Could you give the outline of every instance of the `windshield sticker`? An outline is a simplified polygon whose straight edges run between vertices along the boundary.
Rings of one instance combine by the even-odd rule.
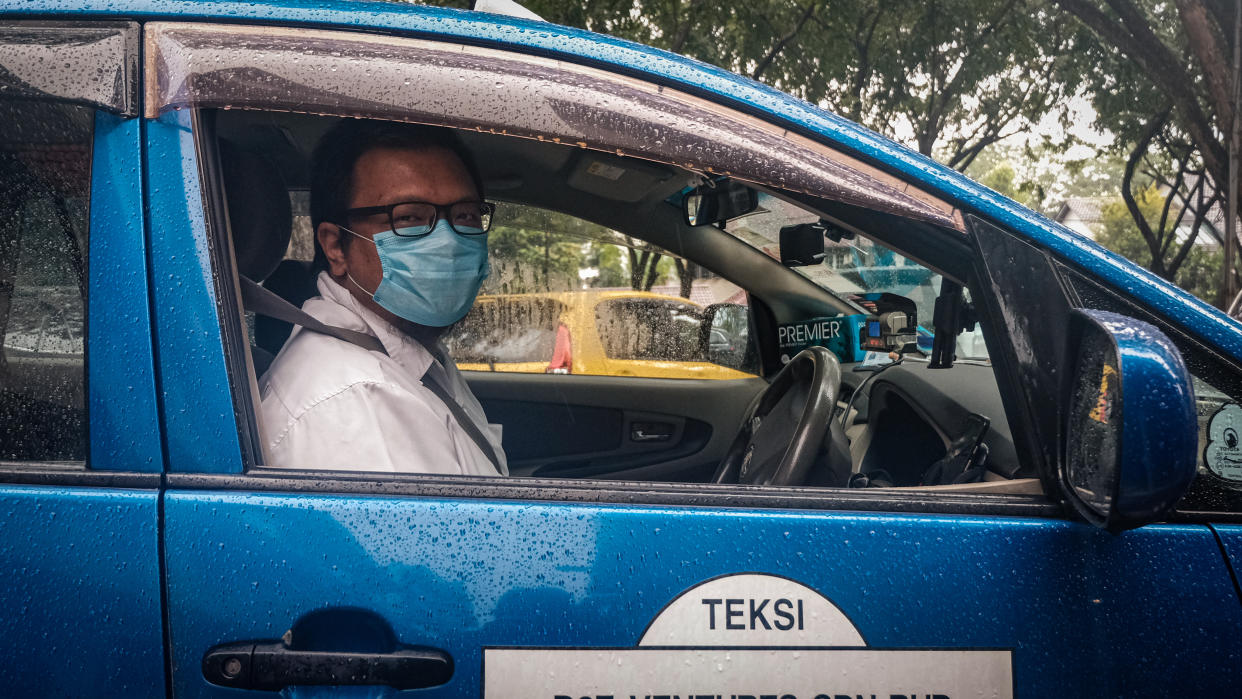
[[[1239,439],[1242,434],[1242,406],[1235,404],[1226,404],[1210,418],[1208,429],[1208,442],[1204,455],[1204,463],[1212,473],[1224,479],[1236,482],[1242,482],[1242,444]]]
[[[778,326],[778,345],[781,355],[782,364],[787,363],[800,352],[810,346],[822,346],[833,352],[841,362],[859,362],[863,357],[859,340],[860,330],[865,324],[867,315],[852,315],[850,316],[822,317]]]
[[[1012,650],[963,648],[939,649],[870,648],[849,617],[829,599],[801,583],[779,576],[747,573],[720,577],[700,584],[681,594],[659,612],[633,648],[484,648],[483,696],[550,699],[621,699],[663,697],[772,697],[776,699],[831,699],[843,695],[892,699],[912,697],[943,699],[970,696],[1013,697]]]

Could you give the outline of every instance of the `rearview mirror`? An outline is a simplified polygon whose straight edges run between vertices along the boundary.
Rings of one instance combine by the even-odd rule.
[[[1068,498],[1083,517],[1095,525],[1117,531],[1136,527],[1159,518],[1183,496],[1196,472],[1197,424],[1191,380],[1181,357],[1169,339],[1152,325],[1118,314],[1093,310],[1074,310],[1070,316],[1069,356],[1078,358],[1067,391],[1061,484]]]
[[[683,196],[683,212],[686,223],[690,226],[714,225],[754,211],[758,206],[758,197],[756,191],[738,182],[727,180],[711,186],[701,186]]]

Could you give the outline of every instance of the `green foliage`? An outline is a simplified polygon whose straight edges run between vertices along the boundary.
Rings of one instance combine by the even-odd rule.
[[[661,258],[656,267],[656,273],[654,285],[661,285],[669,283],[675,277],[676,271],[674,258],[664,255]]]
[[[1097,241],[1111,250],[1137,263],[1149,268],[1153,267],[1153,254],[1148,244],[1137,228],[1129,211],[1120,197],[1102,207],[1102,225]],[[1223,253],[1218,246],[1206,245],[1196,245],[1179,268],[1171,281],[1183,289],[1209,302],[1216,296],[1220,281],[1220,271],[1223,264]],[[1158,227],[1164,198],[1155,186],[1151,185],[1136,194],[1135,200],[1142,215],[1154,230]],[[1207,234],[1201,231],[1200,239],[1206,241]]]
[[[495,280],[491,284],[499,286],[489,291],[503,293],[527,293],[539,291],[559,291],[580,288],[578,273],[585,260],[583,241],[592,225],[580,220],[538,208],[512,204],[501,204],[489,238],[489,246]],[[577,232],[581,237],[571,235]]]
[[[581,27],[681,53],[756,78],[892,136],[909,136],[923,154],[937,153],[948,164],[962,170],[988,146],[1024,130],[1050,111],[1064,114],[1063,104],[1075,91],[1089,65],[1080,60],[1077,46],[1092,36],[1038,0],[760,0],[742,3],[723,0],[606,0],[589,3],[566,0],[529,0],[525,5],[552,22]]]
[[[652,285],[667,283],[676,273],[674,260],[670,256],[643,249],[632,249],[603,241],[622,240],[614,231],[599,225],[554,211],[512,203],[500,203],[489,238],[489,245],[492,273],[486,284],[485,293],[530,293],[579,289],[584,285],[579,273],[589,268],[598,269],[598,276],[590,280],[590,286],[608,288],[617,287],[649,290]],[[642,275],[631,276],[631,272],[641,265]]]
[[[500,268],[500,293],[523,293],[570,290],[578,287],[578,270],[582,260],[581,245],[567,241],[547,230],[509,226],[498,226],[491,231],[489,244],[493,268]]]
[[[630,281],[628,271],[625,265],[626,256],[619,246],[602,243],[591,243],[588,248],[587,259],[587,264],[597,269],[599,273],[591,282],[591,286],[603,288],[623,287],[629,285]]]
[[[1102,221],[1100,230],[1096,238],[1098,242],[1113,251],[1139,264],[1150,267],[1152,260],[1152,255],[1144,239],[1137,228],[1122,198],[1118,197],[1101,208]],[[1152,226],[1157,226],[1163,199],[1153,185],[1137,194],[1135,198],[1142,214]]]
[[[1068,153],[1048,143],[1032,146],[1011,146],[999,145],[985,152],[966,170],[967,174],[986,186],[1035,210],[1051,216],[1068,197],[1100,197],[1117,196],[1125,163],[1122,156],[1114,154],[1087,155],[1083,157],[1073,157],[1070,153],[1086,153],[1085,149],[1077,148]]]

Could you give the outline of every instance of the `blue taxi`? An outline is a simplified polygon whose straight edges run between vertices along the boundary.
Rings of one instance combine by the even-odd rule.
[[[6,696],[177,696],[790,697],[1228,696],[1242,686],[1242,526],[1242,327],[1219,312],[1070,231],[862,127],[743,77],[648,47],[527,18],[408,5],[342,1],[32,0],[0,5],[0,572],[0,683]],[[497,202],[487,294],[526,295],[529,305],[479,305],[448,342],[491,420],[502,425],[511,476],[492,478],[369,472],[366,462],[319,472],[267,456],[257,386],[291,329],[254,306],[256,285],[297,304],[315,292],[308,215],[309,152],[341,118],[426,123],[455,129],[479,161],[489,200]],[[733,371],[721,380],[570,371],[574,342],[553,299],[611,288],[642,290],[593,307],[603,354],[637,365],[708,361]]]

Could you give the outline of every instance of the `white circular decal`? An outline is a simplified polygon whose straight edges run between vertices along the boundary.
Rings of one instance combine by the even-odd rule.
[[[638,646],[718,647],[724,646],[866,646],[865,642],[851,621],[831,602],[813,589],[789,579],[765,574],[737,574],[711,580],[686,591],[657,615],[639,641]]]
[[[1242,407],[1235,404],[1227,404],[1213,415],[1208,426],[1208,444],[1203,455],[1206,467],[1217,476],[1231,481],[1242,482]]]

